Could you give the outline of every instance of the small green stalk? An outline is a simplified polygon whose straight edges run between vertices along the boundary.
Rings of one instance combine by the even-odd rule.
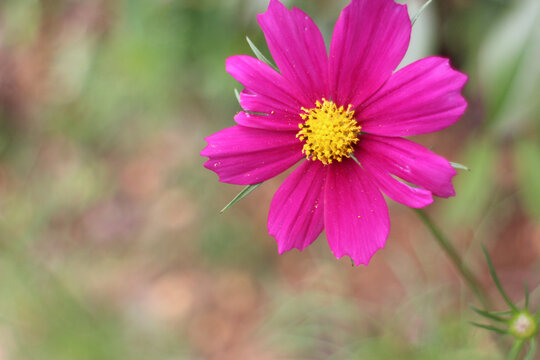
[[[516,341],[515,341],[508,355],[507,360],[518,360],[519,358],[519,356],[524,345],[524,340],[518,340]]]
[[[427,215],[425,212],[420,209],[414,209],[414,210],[432,234],[435,239],[454,265],[465,282],[476,296],[477,298],[484,308],[489,308],[490,303],[483,291],[477,278],[462,260],[456,249],[435,224]]]
[[[484,246],[482,244],[482,249],[484,253],[487,262],[490,273],[491,276],[499,292],[507,304],[508,304],[512,311],[516,312],[518,311],[517,307],[513,304],[504,290],[499,280],[492,263],[491,259]]]

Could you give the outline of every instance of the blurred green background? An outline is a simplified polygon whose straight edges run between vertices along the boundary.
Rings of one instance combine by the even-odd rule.
[[[467,306],[475,301],[411,210],[389,201],[392,229],[386,248],[377,253],[368,267],[352,267],[348,259],[334,260],[323,236],[307,250],[278,256],[274,241],[266,232],[266,218],[271,198],[284,176],[268,182],[223,215],[218,212],[242,187],[218,183],[217,176],[203,168],[199,152],[205,145],[203,137],[233,124],[233,115],[240,110],[232,90],[241,88],[223,69],[227,56],[250,52],[245,35],[267,53],[255,15],[265,11],[268,0],[1,0],[0,9],[0,360],[233,359],[502,359],[492,336],[467,324],[478,320]],[[435,54],[450,57],[453,65],[470,75],[465,91],[470,108],[458,124],[442,132],[415,139],[449,159],[471,167],[456,178],[457,198],[436,200],[427,210],[452,238],[502,309],[491,282],[478,244],[487,245],[503,283],[515,301],[522,301],[522,279],[534,290],[540,282],[540,6],[539,0],[435,0],[415,25],[411,47],[404,63]],[[292,0],[285,2],[308,11],[330,40],[333,25],[346,1]],[[409,11],[413,15],[423,2],[410,0]],[[538,307],[540,291],[533,291],[532,304]]]

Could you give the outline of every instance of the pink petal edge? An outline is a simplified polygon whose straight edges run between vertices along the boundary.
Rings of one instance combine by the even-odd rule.
[[[400,203],[413,208],[422,208],[432,203],[433,201],[432,193],[428,190],[411,186],[400,181],[392,176],[387,167],[365,152],[356,150],[355,155],[365,170],[380,189],[384,193],[393,200]]]
[[[403,58],[407,50],[410,38],[411,24],[406,6],[398,4],[392,0],[352,0],[351,4],[344,8],[335,26],[330,49],[329,72],[331,91],[334,101],[341,105],[346,106],[350,104],[356,107],[375,92],[392,74]]]
[[[300,91],[291,83],[268,65],[250,56],[244,55],[230,56],[226,61],[226,71],[235,79],[245,86],[249,93],[258,95],[259,102],[265,105],[266,109],[259,109],[253,108],[245,110],[268,113],[271,111],[278,111],[283,113],[298,114],[301,112],[301,107],[307,102]]]
[[[299,87],[310,102],[303,105],[310,108],[315,101],[328,96],[327,92],[328,86],[328,56],[324,40],[320,31],[308,15],[296,7],[289,11],[279,0],[270,0],[267,12],[258,15],[258,22],[266,38],[272,56],[284,77]]]
[[[366,158],[369,157],[371,162],[376,162],[381,169],[406,181],[419,186],[430,191],[437,196],[446,198],[455,195],[455,191],[452,183],[452,179],[457,173],[446,159],[434,153],[423,146],[403,138],[363,134],[359,143],[358,152],[364,153]]]
[[[295,164],[304,156],[301,151],[303,145],[295,136],[296,132],[279,132],[260,129],[255,129],[237,125],[220,131],[206,138],[208,145],[200,154],[210,159],[203,165],[208,169],[217,173],[221,182],[242,185],[256,184],[269,179],[279,174]]]
[[[467,80],[467,76],[451,68],[448,59],[437,57],[428,57],[415,62],[396,72],[367,103],[361,105],[358,116],[362,131],[372,134],[388,136],[409,136],[423,134],[441,130],[455,123],[465,112],[467,104],[461,93],[463,87]]]
[[[300,116],[289,116],[285,114],[275,114],[263,115],[253,114],[242,111],[237,114],[234,118],[237,124],[247,127],[279,131],[294,131],[298,133],[299,129],[298,125],[302,120]]]

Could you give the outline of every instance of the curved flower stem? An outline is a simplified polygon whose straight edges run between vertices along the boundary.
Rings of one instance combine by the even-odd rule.
[[[522,349],[524,345],[524,340],[519,340],[515,341],[507,357],[507,360],[515,360],[519,359],[519,356]]]
[[[486,308],[490,308],[490,304],[488,299],[484,293],[476,277],[473,273],[462,260],[459,254],[451,243],[441,231],[427,215],[425,212],[420,209],[413,209],[417,214],[432,234],[448,257],[452,262],[466,283],[476,296],[480,303]]]

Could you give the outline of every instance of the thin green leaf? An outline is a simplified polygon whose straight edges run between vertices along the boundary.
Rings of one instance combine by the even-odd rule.
[[[459,169],[467,171],[472,171],[468,167],[462,164],[454,162],[450,162],[451,166],[456,169]]]
[[[489,325],[481,324],[473,322],[470,322],[471,325],[484,329],[502,334],[508,334],[508,331]]]
[[[220,214],[224,212],[241,200],[248,195],[258,187],[262,184],[262,182],[260,183],[246,186],[239,194],[220,211]]]
[[[526,282],[524,281],[523,285],[524,285],[525,298],[525,302],[524,309],[527,310],[528,310],[529,305],[529,301],[530,295],[528,287]]]
[[[530,339],[529,343],[529,347],[528,351],[525,356],[523,360],[533,360],[536,352],[536,348],[537,346],[535,337],[534,337]]]
[[[272,67],[275,70],[279,72],[279,69],[266,58],[262,53],[246,35],[246,39],[251,49],[257,58],[261,61]]]
[[[499,292],[504,299],[506,303],[510,306],[510,308],[516,312],[518,312],[517,308],[512,302],[503,289],[501,284],[496,273],[489,255],[487,251],[484,246],[485,245],[482,245],[482,249],[488,264],[489,271],[492,278],[496,285]]]
[[[234,90],[236,98],[239,104],[240,104],[240,95],[239,91],[235,88]]]
[[[361,164],[352,152],[350,155],[353,160],[360,166],[361,166]]]
[[[516,179],[518,182],[520,190],[518,194],[525,206],[525,209],[533,219],[540,220],[540,183],[538,180],[540,177],[540,163],[537,161],[540,156],[540,145],[537,141],[531,140],[523,140],[516,144],[514,151],[514,159]]]
[[[427,7],[432,1],[433,0],[428,0],[419,10],[413,17],[411,20],[411,26],[414,26],[415,23],[419,17]]]
[[[506,322],[510,319],[506,319],[499,316],[491,313],[487,311],[481,310],[473,306],[471,306],[471,309],[480,315],[498,322]]]
[[[518,340],[516,341],[515,341],[508,355],[507,360],[517,360],[522,349],[524,344],[524,341],[522,340]]]
[[[492,311],[491,314],[498,315],[503,315],[501,316],[508,315],[513,315],[514,313],[513,311],[509,310],[505,311]]]

